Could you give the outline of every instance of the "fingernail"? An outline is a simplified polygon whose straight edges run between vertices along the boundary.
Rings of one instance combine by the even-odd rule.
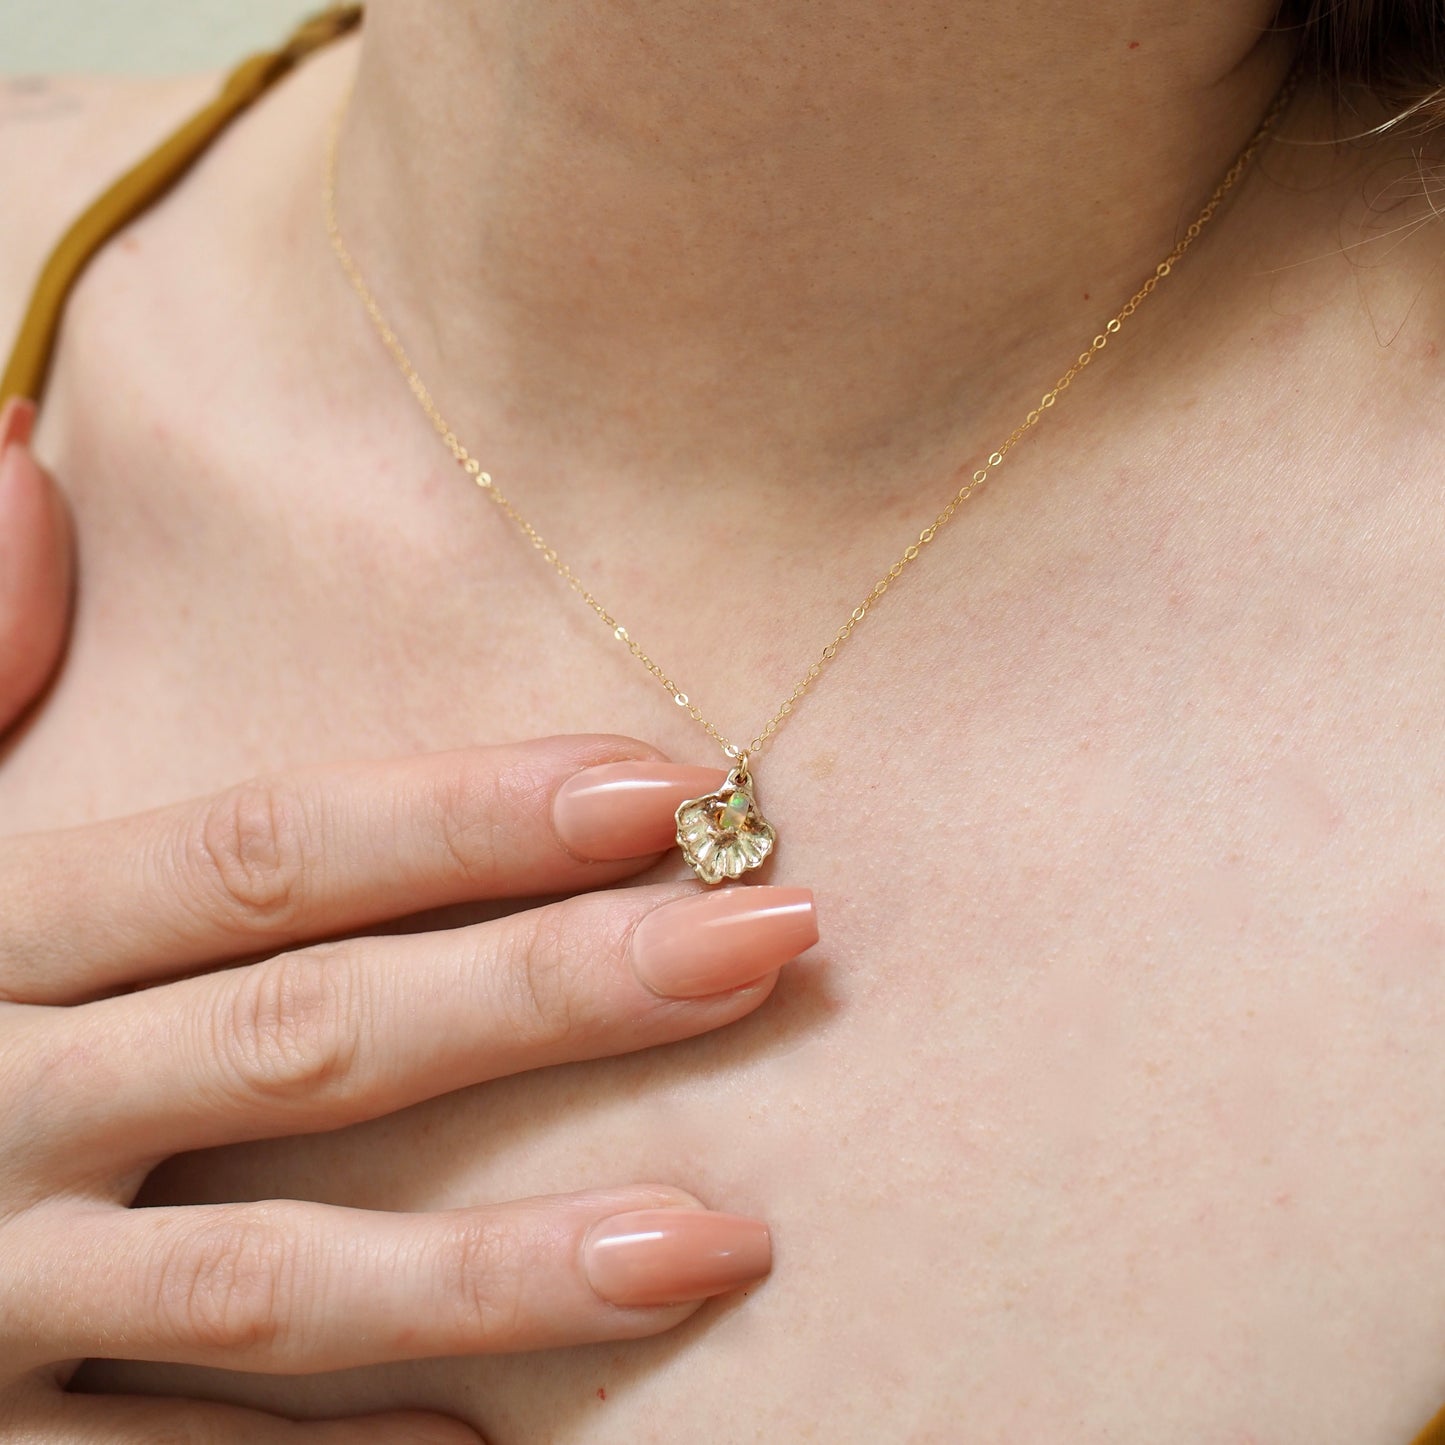
[[[622,1214],[603,1221],[591,1229],[584,1244],[584,1270],[593,1289],[604,1300],[622,1307],[646,1308],[696,1301],[730,1291],[766,1276],[771,1268],[771,1241],[767,1225],[753,1219],[701,1210],[661,1209]]]
[[[0,447],[0,503],[13,504],[15,497],[15,480],[22,462],[23,453],[21,447],[17,445]]]
[[[584,770],[565,782],[555,796],[553,806],[554,829],[565,848],[577,857],[593,861],[613,861],[641,857],[666,850],[676,841],[675,813],[681,803],[721,787],[725,774],[720,770],[693,766],[639,762],[612,763]]]
[[[13,446],[28,446],[32,435],[36,412],[35,403],[27,398],[13,397],[0,410],[0,466]]]
[[[746,986],[779,968],[819,941],[815,906],[811,889],[765,886],[738,886],[711,893],[696,894],[662,905],[644,917],[636,927],[631,940],[631,960],[635,974],[647,989],[666,998],[702,998]]]
[[[35,429],[35,403],[27,396],[12,396],[0,410],[0,456],[4,455],[6,448],[17,445],[29,447],[31,434]]]
[[[16,447],[28,445],[32,434],[36,410],[34,402],[26,398],[13,397],[0,408],[0,498],[11,492],[15,464],[14,451]]]

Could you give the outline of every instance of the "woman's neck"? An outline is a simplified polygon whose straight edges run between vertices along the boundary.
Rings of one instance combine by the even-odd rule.
[[[485,0],[373,0],[341,156],[341,216],[355,252],[459,427],[486,439],[490,458],[522,457],[534,477],[584,464],[645,479],[805,488],[881,467],[927,468],[1008,422],[999,389],[1051,376],[1163,252],[1252,129],[1288,63],[1286,42],[1266,33],[1270,0],[1181,7],[1173,0],[1107,0],[1086,7],[1024,6],[1005,0]]]

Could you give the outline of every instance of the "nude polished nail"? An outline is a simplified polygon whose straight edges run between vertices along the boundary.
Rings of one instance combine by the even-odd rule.
[[[620,1307],[645,1308],[692,1302],[730,1291],[766,1276],[771,1269],[772,1251],[768,1227],[759,1220],[702,1210],[658,1209],[617,1215],[594,1226],[584,1244],[584,1269],[594,1291],[603,1299]]]
[[[763,886],[738,886],[704,894],[696,894],[664,904],[645,916],[635,928],[631,942],[631,961],[635,974],[648,990],[667,998],[698,998],[742,988],[779,968],[819,941],[815,905],[810,889]]]
[[[674,844],[676,835],[675,813],[680,804],[720,787],[726,775],[720,770],[695,766],[635,761],[602,765],[581,771],[560,787],[553,801],[553,825],[561,842],[574,856],[591,861],[619,861],[665,851]]]
[[[32,435],[36,413],[35,404],[27,398],[13,397],[0,410],[0,459],[14,445],[28,445]]]

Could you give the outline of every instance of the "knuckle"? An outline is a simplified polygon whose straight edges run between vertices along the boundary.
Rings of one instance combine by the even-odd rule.
[[[509,1343],[518,1336],[524,1315],[523,1282],[536,1271],[536,1260],[530,1259],[522,1233],[494,1219],[481,1218],[458,1223],[441,1253],[447,1280],[452,1280],[462,1336],[492,1348]]]
[[[256,1213],[236,1210],[219,1219],[187,1228],[158,1259],[149,1282],[150,1301],[161,1340],[228,1355],[267,1355],[281,1345],[287,1330],[286,1305],[298,1266],[295,1249],[278,1229]]]
[[[26,911],[22,909],[23,900],[36,894],[36,881],[23,845],[15,840],[2,840],[0,844],[0,903],[6,918],[6,926],[0,930],[0,1003],[18,1003],[30,996],[37,971],[29,959],[35,943],[28,936]]]
[[[543,815],[555,779],[527,757],[480,761],[461,754],[459,765],[446,768],[438,775],[432,787],[430,801],[441,840],[464,880],[478,882],[492,873],[500,860],[515,852],[527,823]]]
[[[353,1007],[356,976],[341,945],[323,945],[300,953],[281,955],[243,970],[220,1013],[215,1050],[243,1100],[265,1099],[289,1102],[321,1093],[338,1094],[354,1074],[360,1029]]]
[[[580,1033],[584,1011],[582,1005],[583,980],[578,965],[578,939],[566,923],[570,910],[564,905],[556,905],[516,918],[506,928],[503,956],[495,973],[501,994],[500,1009],[508,1035],[516,1043],[540,1052],[559,1048]]]
[[[202,882],[205,900],[242,925],[282,930],[295,923],[301,914],[306,870],[307,830],[305,811],[299,798],[280,784],[255,780],[228,790],[208,803],[186,841],[186,871]]]
[[[0,1005],[0,1097],[6,1105],[0,1113],[0,1158],[8,1161],[7,1178],[13,1185],[19,1172],[15,1167],[22,1158],[52,1160],[73,1155],[73,1130],[76,1119],[94,1106],[85,1084],[93,1051],[92,1037],[78,1023],[75,1011]],[[36,1187],[49,1188],[36,1179]]]

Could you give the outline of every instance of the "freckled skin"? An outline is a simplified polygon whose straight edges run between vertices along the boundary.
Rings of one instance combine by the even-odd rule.
[[[1347,266],[1279,279],[1230,257],[1233,311],[1209,312],[1219,254],[1160,331],[1139,337],[961,518],[926,570],[881,608],[756,772],[782,840],[767,881],[815,888],[825,940],[758,1017],[712,1039],[463,1093],[368,1127],[175,1162],[152,1182],[151,1200],[299,1195],[379,1208],[426,1208],[639,1178],[664,1178],[772,1222],[779,1248],[775,1278],[657,1341],[509,1360],[461,1360],[312,1381],[96,1367],[92,1383],[219,1394],[304,1411],[424,1402],[474,1418],[495,1445],[745,1439],[938,1442],[1031,1441],[1399,1445],[1445,1396],[1445,1218],[1438,1206],[1445,1138],[1445,956],[1445,676],[1439,414],[1394,384],[1420,333],[1381,353],[1362,341]],[[697,739],[566,609],[571,604],[441,462],[420,476],[387,459],[401,415],[367,419],[286,362],[286,320],[247,302],[242,269],[249,197],[228,182],[284,152],[299,123],[326,109],[302,85],[95,268],[76,304],[42,443],[74,496],[86,571],[74,648],[58,688],[0,771],[0,819],[7,830],[49,826],[208,790],[260,769],[602,726],[640,734],[692,760]],[[630,610],[691,673],[752,681],[776,615],[803,639],[830,634],[833,585],[770,576],[746,629],[679,606],[693,558],[636,571]],[[1244,239],[1294,234],[1307,256],[1338,216],[1327,198],[1303,205],[1284,190]],[[612,537],[616,521],[582,489],[565,530]],[[643,514],[624,539],[643,556],[667,553]],[[1259,345],[1257,317],[1283,311],[1299,323]],[[1393,456],[1387,475],[1361,475],[1359,457]]]

